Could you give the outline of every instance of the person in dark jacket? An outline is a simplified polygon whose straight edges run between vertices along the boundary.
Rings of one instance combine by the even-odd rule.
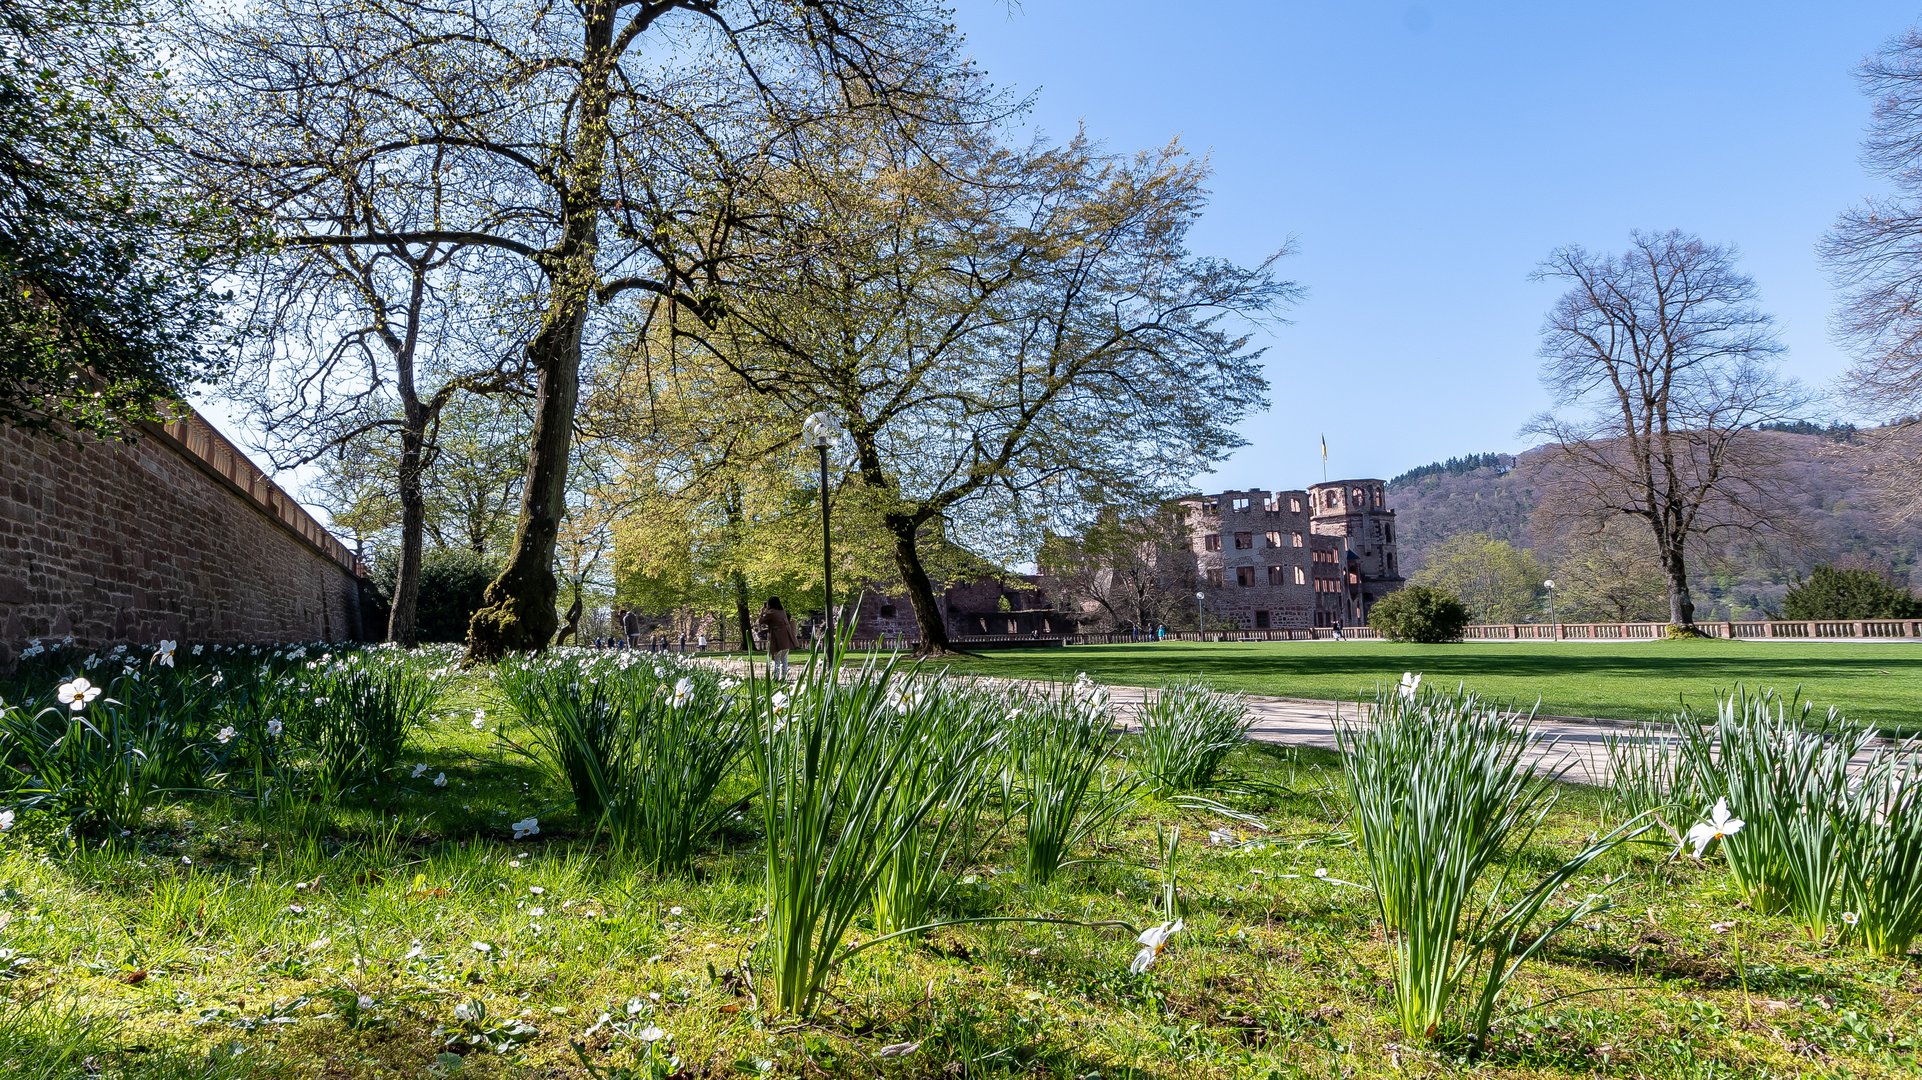
[[[798,647],[795,629],[779,598],[770,596],[759,615],[757,625],[765,634],[765,644],[774,676],[778,679],[786,679],[788,670],[788,653]]]

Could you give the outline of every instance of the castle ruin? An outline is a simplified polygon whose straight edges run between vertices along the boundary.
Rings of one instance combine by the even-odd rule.
[[[1394,511],[1386,505],[1384,482],[1373,478],[1324,482],[1301,490],[1247,490],[1178,499],[1195,556],[1203,608],[1209,625],[1251,630],[1327,628],[1365,624],[1373,603],[1404,584],[1397,567]]]

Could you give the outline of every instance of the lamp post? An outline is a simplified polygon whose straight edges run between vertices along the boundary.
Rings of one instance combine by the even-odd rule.
[[[1551,621],[1551,626],[1558,626],[1558,621],[1555,614],[1554,597],[1555,583],[1551,578],[1543,582],[1546,591],[1546,595]]]
[[[1205,594],[1198,590],[1195,594],[1197,602],[1197,642],[1204,640],[1203,602]]]
[[[803,442],[818,451],[820,484],[823,557],[824,629],[832,636],[835,622],[832,604],[832,563],[828,477],[828,453],[841,442],[846,432],[833,415],[824,409],[807,416],[802,426]]]

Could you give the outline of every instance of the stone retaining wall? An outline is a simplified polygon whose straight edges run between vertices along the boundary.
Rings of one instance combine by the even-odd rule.
[[[83,646],[175,640],[231,643],[358,639],[364,635],[359,612],[363,578],[353,554],[196,413],[166,426],[143,426],[129,442],[104,441],[85,435],[49,436],[0,425],[0,665],[8,665],[28,639],[74,637]]]

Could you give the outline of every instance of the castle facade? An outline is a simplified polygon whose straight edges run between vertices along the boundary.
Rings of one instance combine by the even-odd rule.
[[[1196,561],[1201,607],[1209,626],[1252,630],[1326,628],[1365,624],[1373,603],[1404,584],[1397,565],[1394,511],[1385,504],[1385,483],[1374,478],[1325,482],[1298,490],[1271,491],[1254,489],[1178,499]]]

